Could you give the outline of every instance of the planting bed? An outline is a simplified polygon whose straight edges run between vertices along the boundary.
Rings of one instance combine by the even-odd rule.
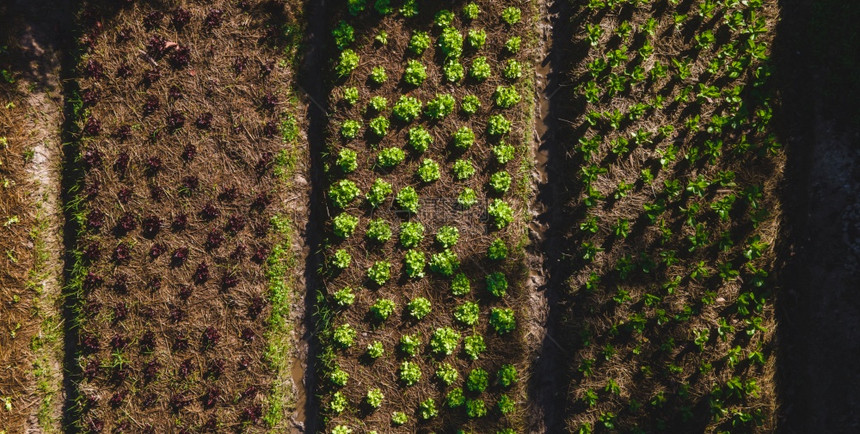
[[[775,106],[770,78],[769,46],[777,12],[773,2],[751,1],[648,2],[595,0],[561,5],[573,40],[555,68],[566,75],[555,107],[567,125],[561,129],[566,155],[554,164],[565,199],[566,231],[562,280],[570,285],[560,315],[570,381],[565,412],[567,430],[575,431],[688,432],[718,430],[744,431],[771,430],[775,423],[774,354],[774,297],[776,285],[772,275],[781,211],[776,193],[785,157],[770,125]]]
[[[77,303],[79,382],[74,423],[85,432],[199,432],[289,430],[291,406],[296,403],[289,364],[294,352],[290,309],[296,298],[293,286],[297,274],[293,236],[300,207],[289,207],[290,201],[303,201],[302,190],[288,191],[303,168],[302,112],[292,91],[295,50],[302,37],[301,8],[296,2],[181,1],[163,5],[153,2],[89,1],[82,6],[78,19],[81,26],[78,100],[74,100],[79,154],[75,161],[83,171],[76,198],[68,204],[79,229],[70,286]]]
[[[530,190],[525,177],[530,156],[533,86],[531,61],[533,5],[529,1],[425,2],[349,1],[330,7],[331,85],[326,167],[329,220],[325,245],[325,290],[319,295],[324,347],[321,356],[322,411],[327,432],[454,432],[459,429],[510,433],[523,428],[525,348],[521,338],[524,325],[524,207]]]

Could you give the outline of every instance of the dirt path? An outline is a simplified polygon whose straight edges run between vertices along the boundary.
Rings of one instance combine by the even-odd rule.
[[[555,110],[557,104],[553,99],[559,85],[554,69],[559,60],[559,50],[555,50],[553,44],[561,7],[552,0],[538,1],[539,24],[539,41],[536,59],[536,105],[538,109],[535,117],[534,136],[534,170],[532,175],[535,192],[534,200],[530,205],[529,237],[531,242],[529,262],[529,330],[527,335],[532,363],[528,391],[531,403],[529,414],[529,432],[559,432],[562,428],[564,393],[563,381],[559,381],[564,372],[562,353],[564,349],[554,337],[557,328],[562,286],[555,271],[558,265],[561,253],[559,230],[564,218],[556,205],[559,201],[558,183],[553,182],[559,174],[557,164],[562,157],[561,145],[554,133],[558,122]]]
[[[61,37],[69,24],[68,1],[18,0],[7,4],[6,14],[17,19],[6,28],[11,32],[5,36],[10,43],[10,53],[20,98],[16,103],[26,112],[20,121],[21,141],[30,161],[26,166],[30,190],[27,196],[28,207],[33,223],[30,233],[30,246],[34,261],[27,278],[28,291],[32,291],[31,321],[37,323],[26,350],[30,372],[26,379],[28,398],[26,432],[58,432],[64,398],[62,388],[63,373],[62,366],[63,323],[60,313],[62,304],[61,294],[63,265],[62,211],[60,204],[60,175],[62,155],[63,93],[61,78],[62,57],[66,43]]]

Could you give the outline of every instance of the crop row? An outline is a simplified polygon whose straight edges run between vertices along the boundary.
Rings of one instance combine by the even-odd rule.
[[[773,181],[780,178],[782,152],[769,127],[774,108],[769,84],[769,41],[775,10],[761,1],[703,0],[692,3],[594,0],[577,6],[569,4],[574,38],[567,67],[572,141],[567,145],[569,165],[576,167],[576,174],[564,181],[573,193],[566,211],[577,217],[568,238],[572,284],[565,328],[572,357],[567,422],[570,431],[615,430],[633,431],[754,430],[772,426],[773,403],[772,352],[774,320],[772,310],[773,290],[769,275],[779,213]]]
[[[83,173],[70,206],[79,229],[71,289],[78,300],[76,308],[80,375],[76,408],[78,426],[85,432],[208,432],[283,427],[285,410],[290,404],[288,316],[291,299],[291,215],[284,210],[285,189],[295,172],[298,129],[290,88],[292,48],[298,33],[297,12],[288,5],[224,1],[209,5],[183,1],[173,7],[93,1],[83,5],[78,19],[81,26],[80,91],[74,108],[79,128],[78,151]]]
[[[517,303],[523,292],[522,226],[524,143],[528,143],[532,72],[529,58],[531,3],[522,1],[456,3],[448,5],[409,1],[399,4],[353,0],[338,8],[331,22],[331,44],[339,48],[332,57],[329,141],[327,162],[329,219],[326,242],[325,293],[321,302],[326,321],[322,379],[324,393],[323,408],[327,430],[340,434],[364,429],[369,432],[477,429],[511,432],[522,425],[524,393],[519,374],[523,367],[522,312]]]

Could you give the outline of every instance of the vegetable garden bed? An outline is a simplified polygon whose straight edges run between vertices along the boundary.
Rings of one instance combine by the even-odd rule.
[[[286,430],[294,398],[290,375],[292,345],[290,313],[296,272],[293,241],[297,208],[289,208],[288,188],[304,163],[300,130],[301,108],[292,92],[295,50],[302,37],[301,10],[295,2],[184,1],[167,6],[147,3],[86,2],[81,9],[80,99],[75,108],[79,123],[79,162],[85,173],[71,207],[80,227],[71,290],[78,300],[80,385],[77,403],[78,425],[86,432],[192,432]]]
[[[784,156],[769,124],[775,107],[768,52],[777,11],[772,1],[594,1],[566,5],[573,37],[560,69],[567,77],[558,104],[569,123],[563,136],[571,137],[565,159],[557,163],[576,170],[562,180],[569,199],[564,213],[574,217],[566,239],[569,292],[562,320],[571,379],[566,410],[567,428],[572,431],[768,431],[775,425],[773,280],[774,248],[781,215],[776,188],[781,179]]]
[[[327,157],[329,219],[324,272],[326,289],[319,299],[325,346],[322,357],[323,412],[328,432],[374,431],[453,432],[460,428],[503,432],[522,428],[525,394],[519,377],[525,365],[522,337],[524,282],[524,208],[529,191],[524,168],[530,158],[533,73],[530,61],[532,4],[526,1],[426,2],[349,1],[332,8],[331,21],[333,54]]]

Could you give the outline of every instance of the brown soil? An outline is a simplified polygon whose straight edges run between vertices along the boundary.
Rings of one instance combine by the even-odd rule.
[[[68,26],[66,2],[5,2],[0,11],[1,44],[6,51],[1,68],[10,72],[15,82],[2,84],[2,132],[9,144],[3,151],[3,183],[9,182],[0,195],[2,203],[4,228],[2,249],[5,253],[1,286],[3,290],[3,333],[0,337],[0,365],[5,373],[0,376],[0,397],[10,399],[12,411],[3,415],[0,431],[55,432],[59,429],[63,402],[62,383],[62,349],[61,291],[63,242],[61,232],[62,215],[59,204],[60,172],[59,168],[63,101],[60,80],[61,55],[65,43],[57,36]],[[14,216],[18,218],[17,224],[9,221]]]
[[[83,233],[78,237],[80,289],[80,422],[84,430],[127,430],[144,432],[261,430],[265,427],[289,431],[302,423],[294,415],[299,394],[290,363],[304,353],[297,346],[300,331],[294,328],[304,290],[299,259],[303,249],[298,229],[304,226],[307,197],[303,108],[291,88],[296,43],[301,39],[301,9],[281,2],[250,2],[247,9],[231,1],[213,3],[190,1],[171,6],[144,4],[121,7],[92,1],[81,9],[84,52],[80,64],[80,93],[85,111],[81,115],[81,160],[86,172],[81,187]],[[269,224],[276,216],[287,222],[280,230]],[[276,301],[269,300],[278,285],[285,285]],[[175,11],[178,5],[187,13],[188,21]]]

